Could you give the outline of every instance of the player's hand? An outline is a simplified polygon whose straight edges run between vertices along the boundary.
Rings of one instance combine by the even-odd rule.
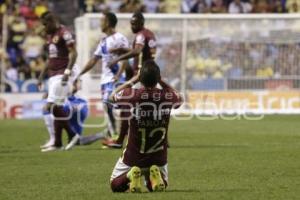
[[[114,102],[115,91],[113,91],[109,97],[108,99],[110,102]]]
[[[116,74],[113,78],[113,82],[118,82],[118,81],[120,77],[117,75]]]
[[[67,84],[69,77],[68,75],[64,74],[62,80],[62,86],[65,86]]]

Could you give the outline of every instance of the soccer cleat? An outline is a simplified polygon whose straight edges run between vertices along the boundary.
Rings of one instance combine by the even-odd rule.
[[[135,193],[140,193],[141,191],[141,169],[138,167],[134,166],[134,168],[133,166],[129,172],[128,171],[127,177],[128,177],[130,181],[129,188],[130,192]]]
[[[54,145],[54,141],[53,140],[49,140],[49,141],[45,143],[45,144],[40,146],[41,149],[47,148]]]
[[[155,192],[160,192],[165,191],[165,185],[163,180],[161,174],[159,167],[155,165],[152,165],[150,168],[150,181],[152,189]]]
[[[80,139],[80,135],[78,134],[76,134],[67,145],[65,148],[65,150],[69,150],[75,146],[79,141]]]
[[[50,147],[45,148],[40,151],[43,152],[47,152],[58,151],[62,151],[63,149],[63,147],[50,146]]]
[[[114,148],[118,149],[122,148],[122,144],[116,142],[116,140],[110,138],[106,138],[108,139],[104,139],[102,142],[102,146],[103,145],[109,148]]]

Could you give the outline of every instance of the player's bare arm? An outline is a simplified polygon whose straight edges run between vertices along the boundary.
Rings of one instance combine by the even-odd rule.
[[[109,98],[110,101],[114,101],[114,96],[119,92],[125,89],[126,88],[130,87],[135,84],[139,81],[140,74],[139,72],[133,77],[131,78],[133,79],[131,79],[118,87],[113,91]]]
[[[126,65],[128,65],[128,62],[129,61],[126,60],[122,61],[122,62],[118,71],[114,77],[113,80],[114,78],[114,82],[117,82],[121,76],[124,71],[125,71]]]
[[[130,50],[131,52],[131,48],[119,47],[121,48],[113,48],[109,50],[110,53],[115,54],[121,55],[129,52]]]
[[[176,96],[178,100],[178,102],[175,106],[175,108],[180,106],[182,103],[184,98],[183,97],[177,90],[164,81],[165,80],[160,79],[159,84],[160,84],[162,88],[167,89],[170,91],[172,91]]]
[[[95,66],[99,59],[99,57],[95,56],[91,58],[87,63],[83,69],[80,73],[78,77],[82,76],[83,75],[89,71]]]
[[[130,51],[120,56],[114,60],[110,63],[109,62],[109,67],[111,67],[118,63],[119,61],[128,59],[138,56],[142,51],[144,46],[140,44],[136,44],[138,45],[135,45],[135,48],[130,50]]]
[[[75,47],[74,46],[70,46],[68,47],[69,55],[68,53],[69,60],[68,65],[65,71],[64,75],[62,79],[62,85],[65,85],[68,80],[68,79],[71,74],[71,72],[77,58],[77,51]]]

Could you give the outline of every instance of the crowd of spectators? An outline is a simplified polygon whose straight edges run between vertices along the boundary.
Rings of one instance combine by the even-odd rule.
[[[110,10],[110,11],[119,13],[125,13],[137,11],[137,10],[148,13],[217,13],[296,13],[300,11],[300,1],[296,0],[79,0],[79,6],[82,13],[87,12],[101,12]]]
[[[193,78],[200,79],[212,78],[216,79],[223,78],[239,78],[243,77],[254,78],[280,78],[286,76],[300,76],[300,70],[299,66],[300,58],[300,46],[297,44],[272,44],[262,43],[224,42],[214,43],[216,42],[205,41],[194,42],[189,44],[188,60],[187,67],[190,72],[193,76]]]
[[[2,37],[6,37],[6,49],[1,49],[0,56],[4,61],[0,69],[5,70],[4,75],[7,80],[14,81],[20,81],[33,78],[37,78],[46,65],[45,61],[46,59],[44,48],[44,39],[39,35],[38,30],[41,25],[38,19],[42,13],[48,10],[48,2],[44,0],[30,1],[31,0],[17,1],[12,0],[10,1],[1,1],[1,16],[3,16],[4,12],[7,14],[7,32],[6,36],[1,34],[1,43],[2,41]]]
[[[31,79],[37,78],[46,65],[46,57],[44,49],[44,41],[37,31],[41,25],[38,19],[41,14],[49,9],[56,1],[48,0],[0,0],[0,33],[0,57],[4,66],[0,67],[7,80],[15,81]],[[300,51],[298,46],[288,45],[284,47],[266,45],[257,49],[265,49],[264,52],[255,49],[261,44],[253,44],[246,47],[245,44],[223,44],[218,48],[228,52],[215,51],[210,56],[208,52],[201,52],[196,55],[189,54],[188,61],[189,68],[195,66],[197,76],[202,77],[208,76],[217,78],[227,76],[253,76],[270,77],[282,75],[299,74],[299,70],[292,69],[293,63],[299,62],[298,57],[289,58],[291,54],[281,53],[281,49],[287,48],[292,50],[292,55],[300,55]],[[300,0],[77,0],[75,8],[77,9],[78,15],[90,12],[101,12],[110,11],[118,13],[130,13],[138,10],[147,13],[295,13],[300,12]],[[251,59],[258,55],[259,56],[266,55],[261,53],[270,51],[270,49],[277,52],[286,68],[280,68],[278,63],[275,64],[273,57],[262,60],[254,65]],[[2,41],[3,37],[2,32],[2,17],[5,12],[8,16],[7,21],[7,43],[5,48],[3,48]],[[180,55],[180,49],[174,46],[170,52],[165,53],[167,59],[174,54]],[[232,53],[235,57],[225,56],[237,45],[240,50]],[[202,48],[200,41],[200,46],[196,47],[191,44],[189,48]],[[217,48],[212,43],[212,49]]]

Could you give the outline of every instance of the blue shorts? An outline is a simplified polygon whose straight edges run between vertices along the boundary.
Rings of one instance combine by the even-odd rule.
[[[108,82],[110,83],[106,83],[101,85],[101,89],[102,101],[105,103],[109,102],[109,97],[112,93],[115,88],[115,84],[112,82]]]
[[[121,78],[117,83],[111,82],[106,83],[101,85],[101,88],[102,100],[104,103],[108,103],[109,101],[109,97],[112,93],[114,89],[115,89],[120,85],[121,85],[125,82],[125,78]]]

